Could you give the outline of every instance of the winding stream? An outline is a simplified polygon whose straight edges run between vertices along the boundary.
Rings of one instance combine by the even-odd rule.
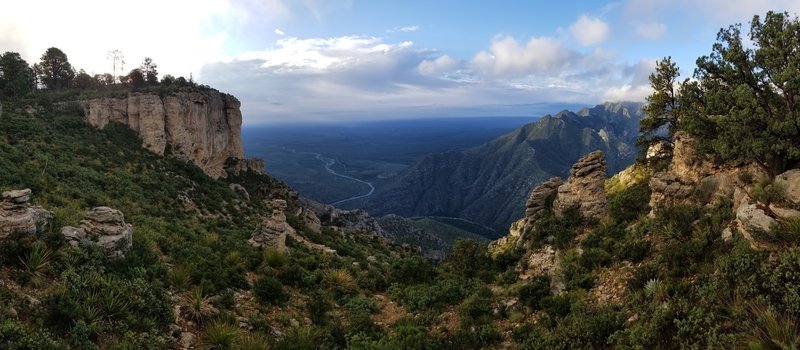
[[[335,159],[323,157],[321,154],[313,152],[309,152],[309,154],[313,154],[316,158],[324,163],[326,171],[333,175],[350,180],[365,184],[369,187],[369,191],[365,194],[357,195],[344,199],[331,203],[329,205],[337,205],[346,202],[367,197],[373,194],[376,188],[369,182],[356,178],[346,175],[338,173],[330,168],[336,163]]]

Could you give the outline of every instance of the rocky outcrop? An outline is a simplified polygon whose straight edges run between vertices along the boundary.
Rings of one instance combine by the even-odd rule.
[[[525,242],[524,235],[531,230],[547,211],[550,210],[557,215],[561,215],[568,209],[577,208],[584,218],[600,219],[606,215],[607,209],[607,203],[605,187],[606,162],[602,151],[594,151],[581,158],[572,166],[569,179],[565,182],[560,178],[554,177],[542,183],[532,190],[526,204],[525,216],[512,224],[507,235],[491,243],[488,249],[495,255],[514,247],[519,246]]]
[[[319,203],[315,201],[303,198],[303,206],[310,209],[320,221],[320,225],[334,227],[344,232],[372,232],[381,236],[387,236],[376,219],[370,216],[366,211],[358,209],[354,210],[342,210],[330,205]]]
[[[95,127],[103,128],[110,122],[119,122],[127,125],[139,135],[143,147],[159,155],[168,153],[180,159],[193,162],[207,174],[215,178],[227,176],[226,163],[230,158],[240,159],[244,158],[241,136],[242,115],[240,111],[240,102],[233,96],[213,90],[176,92],[163,96],[150,93],[129,93],[125,98],[114,98],[108,97],[82,101],[88,122]],[[263,164],[245,163],[236,169],[263,169]]]
[[[527,224],[531,224],[540,218],[545,213],[547,204],[549,199],[554,199],[554,197],[558,191],[559,187],[563,185],[564,183],[562,179],[558,177],[553,177],[534,188],[532,191],[526,204],[525,219]]]
[[[589,153],[571,167],[569,180],[558,187],[557,195],[553,204],[553,208],[556,215],[560,215],[570,208],[578,207],[583,217],[590,218],[599,219],[606,215],[606,209],[607,201],[605,192],[606,164],[603,152],[599,151]]]
[[[67,226],[62,228],[61,232],[72,246],[78,245],[82,241],[87,241],[97,245],[104,249],[109,256],[118,257],[122,256],[129,251],[132,245],[133,226],[125,222],[123,213],[116,209],[104,206],[102,207],[96,207],[88,211],[79,228]]]
[[[272,210],[271,215],[263,220],[256,228],[253,232],[249,243],[254,246],[278,250],[279,251],[286,251],[286,237],[289,235],[294,235],[295,231],[293,227],[287,223],[285,213],[287,206],[287,201],[280,199],[276,199],[269,202],[269,206]]]
[[[226,164],[225,171],[228,175],[233,176],[238,176],[244,172],[253,172],[259,174],[264,174],[265,164],[264,160],[256,158],[243,159],[235,158],[229,158]]]
[[[793,169],[779,175],[775,178],[775,182],[779,187],[783,189],[785,199],[795,207],[800,208],[800,169]]]
[[[30,199],[32,191],[29,189],[7,191],[2,193],[2,202],[0,202],[0,239],[6,237],[15,232],[27,235],[32,235],[42,233],[53,216],[52,213],[39,206],[30,206]]]

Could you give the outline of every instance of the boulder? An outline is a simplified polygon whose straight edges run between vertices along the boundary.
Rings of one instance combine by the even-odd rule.
[[[744,229],[749,231],[752,230],[769,231],[771,226],[776,223],[775,219],[767,215],[763,209],[759,208],[757,204],[745,204],[736,209],[736,217]]]
[[[606,215],[607,205],[607,201],[605,191],[606,163],[604,154],[600,151],[596,151],[588,154],[582,158],[571,167],[569,179],[563,184],[559,186],[557,195],[553,204],[553,208],[556,215],[561,215],[567,210],[574,207],[578,207],[583,217],[590,218],[599,219]]]
[[[295,234],[294,228],[287,223],[285,213],[287,205],[286,201],[281,199],[275,199],[268,203],[272,210],[271,215],[263,220],[255,229],[252,234],[251,239],[247,242],[256,247],[261,247],[275,249],[281,251],[286,251],[286,236]]]
[[[52,213],[39,206],[31,206],[29,203],[32,191],[28,189],[6,191],[2,193],[2,202],[0,202],[0,238],[4,238],[15,232],[31,235],[42,233],[53,216]]]
[[[94,208],[88,211],[79,228],[68,226],[63,227],[61,232],[67,240],[73,246],[79,244],[82,240],[87,240],[103,248],[109,256],[116,257],[120,257],[129,251],[132,246],[132,242],[133,226],[124,221],[124,215],[119,210],[109,207],[102,206]]]
[[[793,169],[778,175],[775,179],[775,183],[784,189],[785,199],[795,206],[800,208],[800,169]]]

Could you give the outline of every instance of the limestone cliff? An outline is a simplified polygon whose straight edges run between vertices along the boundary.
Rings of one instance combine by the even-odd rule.
[[[240,109],[240,102],[233,96],[212,90],[180,91],[161,96],[153,93],[141,93],[133,92],[122,98],[106,97],[82,101],[87,121],[95,127],[103,128],[110,122],[119,122],[127,125],[137,133],[142,140],[143,147],[159,155],[169,154],[183,160],[190,161],[200,167],[207,174],[215,178],[228,176],[225,169],[230,167],[229,159],[240,160],[244,158],[241,136],[242,115]],[[263,173],[262,168],[249,169]],[[264,163],[251,162],[256,167]],[[247,167],[252,164],[242,163]]]

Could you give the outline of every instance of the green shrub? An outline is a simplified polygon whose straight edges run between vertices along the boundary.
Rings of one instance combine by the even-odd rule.
[[[460,318],[463,326],[471,326],[489,323],[491,321],[492,311],[492,292],[486,287],[482,287],[465,299],[460,305],[458,309]]]
[[[396,283],[407,285],[428,282],[432,280],[435,275],[435,271],[430,263],[422,257],[416,256],[412,257],[393,260],[390,267],[390,279]]]
[[[609,196],[608,201],[608,207],[609,213],[613,219],[619,222],[625,222],[633,220],[649,210],[650,189],[646,180],[627,187]]]
[[[42,330],[32,330],[13,320],[2,320],[0,323],[0,348],[12,350],[39,349],[46,350],[67,349],[67,347],[55,341],[50,334]]]
[[[612,258],[610,254],[604,250],[596,248],[590,248],[583,251],[580,257],[580,264],[587,269],[591,270],[595,268],[600,267],[606,266],[611,263]]]
[[[234,349],[239,332],[238,327],[230,325],[226,323],[213,323],[206,328],[203,334],[202,339],[205,348],[210,349],[221,350]]]
[[[263,258],[264,263],[269,267],[278,268],[285,266],[289,260],[288,255],[284,252],[274,249],[268,249],[264,251]]]
[[[289,300],[289,295],[284,291],[283,286],[277,279],[269,276],[262,276],[253,284],[253,292],[256,298],[261,304],[268,305],[281,305]]]
[[[543,275],[539,275],[532,278],[526,283],[521,286],[518,291],[518,297],[520,302],[524,305],[532,308],[535,310],[541,309],[543,301],[546,297],[550,296],[550,277]]]

